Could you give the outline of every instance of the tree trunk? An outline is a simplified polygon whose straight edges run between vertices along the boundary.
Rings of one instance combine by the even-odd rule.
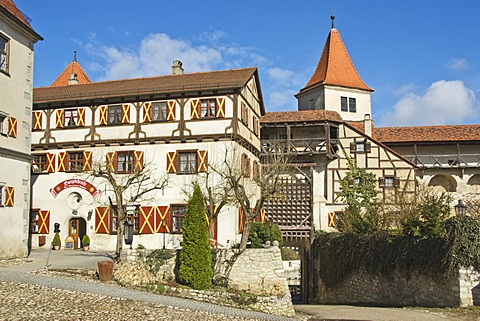
[[[116,247],[116,254],[115,256],[116,262],[120,262],[121,260],[121,255],[123,244],[123,232],[124,227],[123,225],[123,221],[118,220],[117,238]]]
[[[245,249],[246,249],[251,227],[251,225],[253,221],[247,218],[247,219],[244,225],[243,232],[240,243],[240,248],[239,246],[240,251],[243,251]]]

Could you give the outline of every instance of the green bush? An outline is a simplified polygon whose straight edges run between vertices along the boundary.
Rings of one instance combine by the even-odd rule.
[[[90,240],[89,236],[85,234],[82,239],[82,246],[90,246]]]
[[[250,246],[253,248],[261,248],[263,244],[267,241],[271,241],[271,245],[275,241],[279,241],[279,246],[283,246],[283,238],[282,233],[278,225],[270,222],[264,223],[253,222],[251,226],[249,237]]]
[[[55,246],[61,246],[61,241],[60,236],[58,232],[57,231],[54,235],[54,237],[52,241],[52,245]]]
[[[285,261],[300,260],[300,255],[294,250],[293,249],[284,247],[285,248],[281,248],[281,252],[282,260]]]
[[[198,184],[195,184],[193,193],[188,202],[183,228],[183,236],[182,249],[180,255],[180,259],[179,272],[178,276],[180,283],[191,287],[198,290],[210,288],[212,284],[213,272],[211,265],[211,260],[210,246],[208,240],[208,232],[206,226],[206,222],[205,207],[202,193]]]
[[[446,193],[437,194],[430,192],[425,192],[421,194],[412,207],[409,213],[405,213],[405,220],[402,227],[403,234],[418,237],[443,237],[445,234],[444,221],[449,216],[451,209],[450,205],[451,201],[451,197]]]

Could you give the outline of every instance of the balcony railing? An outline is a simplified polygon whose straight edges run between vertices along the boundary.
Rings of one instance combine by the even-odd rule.
[[[402,155],[420,167],[425,168],[465,168],[480,167],[480,154],[444,154],[440,155]]]
[[[331,157],[336,157],[338,149],[338,139],[332,139],[328,140],[324,138],[318,139],[305,138],[303,139],[284,139],[266,140],[262,140],[262,153],[267,154],[273,153],[291,155],[317,155],[322,154]]]

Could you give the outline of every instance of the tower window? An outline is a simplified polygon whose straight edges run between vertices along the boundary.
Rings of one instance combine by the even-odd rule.
[[[356,111],[356,98],[346,97],[341,96],[341,111],[344,112],[351,112],[355,113]]]

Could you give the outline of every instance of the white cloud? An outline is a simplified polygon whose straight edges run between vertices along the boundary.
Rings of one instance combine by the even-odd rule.
[[[295,90],[283,90],[281,91],[274,91],[269,94],[268,98],[269,102],[269,106],[267,106],[267,111],[273,111],[285,109],[288,110],[295,110],[297,104],[295,96],[294,98]]]
[[[451,69],[456,71],[465,70],[469,68],[469,65],[465,58],[452,58],[448,63],[448,67]]]
[[[453,124],[461,123],[471,117],[475,117],[476,113],[475,107],[476,103],[475,95],[474,91],[466,87],[463,82],[458,80],[452,81],[440,80],[432,84],[422,95],[418,95],[412,92],[406,93],[394,106],[392,112],[385,114],[382,118],[381,123],[385,125],[395,126],[412,125],[430,125]]]

